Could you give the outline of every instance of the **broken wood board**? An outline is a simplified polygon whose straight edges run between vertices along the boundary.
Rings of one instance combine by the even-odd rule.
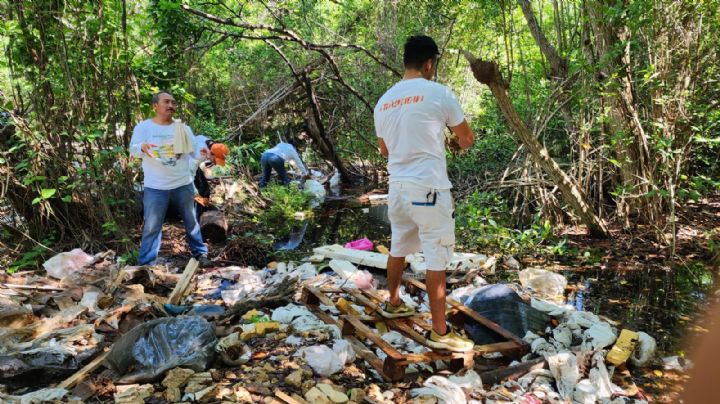
[[[57,386],[59,388],[70,389],[76,385],[81,382],[89,375],[102,365],[103,362],[109,353],[109,350],[102,353],[77,372],[62,382]]]
[[[363,265],[381,269],[386,269],[387,265],[388,256],[379,253],[349,249],[337,244],[333,245],[328,245],[312,249],[314,253],[333,259],[344,260],[357,265]]]
[[[391,319],[344,313],[337,322],[320,309],[320,305],[339,308],[334,302],[332,297],[338,294],[337,288],[322,289],[306,285],[303,289],[301,301],[325,323],[339,325],[344,339],[366,340],[387,355],[384,360],[380,360],[370,349],[361,356],[387,380],[396,381],[404,379],[407,366],[416,363],[432,363],[438,360],[447,362],[449,369],[457,371],[463,368],[472,367],[476,356],[494,352],[506,353],[519,351],[526,347],[511,340],[492,344],[474,346],[474,350],[467,352],[451,352],[443,350],[432,350],[424,334],[432,327],[423,313],[410,317]],[[400,352],[380,337],[378,333],[368,327],[365,322],[373,323],[379,321],[388,328],[399,332],[411,340],[430,349],[430,351],[418,354]],[[341,288],[341,292],[348,295],[353,302],[364,307],[366,312],[377,312],[383,299],[375,291],[350,288]],[[356,351],[359,346],[353,345]]]
[[[174,289],[168,298],[168,303],[170,304],[177,305],[182,299],[185,293],[191,282],[193,277],[199,266],[199,262],[195,258],[191,258],[186,267],[180,279],[176,285]]]
[[[12,289],[33,290],[56,291],[63,291],[67,288],[61,288],[49,286],[41,285],[25,285],[21,284],[1,283],[0,287],[5,288]]]

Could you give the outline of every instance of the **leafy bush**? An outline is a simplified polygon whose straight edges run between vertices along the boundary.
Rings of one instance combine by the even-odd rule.
[[[457,244],[461,247],[467,249],[492,249],[494,252],[498,250],[509,253],[523,253],[529,250],[535,250],[552,238],[552,227],[549,221],[542,221],[539,214],[535,215],[529,228],[523,230],[511,229],[509,221],[511,216],[507,203],[497,193],[476,191],[456,206],[456,233],[458,237]],[[561,244],[558,250],[558,246],[550,246],[547,252],[556,254],[563,249]]]
[[[500,176],[510,163],[513,155],[518,148],[511,136],[506,133],[486,133],[484,134],[478,134],[476,141],[472,148],[462,155],[450,155],[448,161],[448,170],[453,182],[463,181],[463,179],[471,177],[478,177],[494,179]]]
[[[258,216],[257,220],[262,223],[282,223],[293,219],[295,212],[310,211],[310,206],[311,196],[294,186],[270,185],[263,189],[263,196],[271,201],[270,205],[263,213]]]

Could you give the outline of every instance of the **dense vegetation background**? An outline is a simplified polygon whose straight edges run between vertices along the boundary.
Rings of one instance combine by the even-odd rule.
[[[458,95],[479,141],[466,155],[449,154],[449,166],[459,204],[458,228],[467,247],[517,248],[547,239],[560,224],[584,223],[602,236],[608,224],[632,233],[643,232],[668,245],[674,245],[677,221],[686,205],[718,189],[720,133],[720,2],[667,0],[371,1],[367,0],[207,1],[182,0],[27,1],[1,0],[0,46],[0,197],[2,246],[17,268],[30,265],[56,245],[66,243],[91,249],[110,248],[123,252],[137,247],[130,241],[141,219],[137,198],[140,169],[126,151],[134,124],[150,114],[150,94],[168,88],[181,102],[182,115],[195,131],[229,142],[236,175],[248,178],[257,173],[259,154],[280,137],[306,128],[311,142],[304,158],[328,171],[338,167],[346,182],[375,181],[385,166],[376,150],[371,108],[382,93],[399,79],[402,69],[402,45],[407,36],[420,33],[433,36],[442,49],[437,80],[451,87]],[[477,81],[463,50],[498,68],[501,78],[487,86]],[[521,119],[508,126],[507,115]],[[509,103],[500,102],[503,93],[509,95]]]

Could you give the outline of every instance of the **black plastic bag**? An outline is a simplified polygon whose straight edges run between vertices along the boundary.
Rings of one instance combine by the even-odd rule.
[[[182,317],[157,319],[137,326],[116,341],[106,360],[109,367],[122,376],[117,382],[122,383],[133,383],[154,380],[168,370],[178,367],[189,368],[197,372],[204,371],[210,362],[214,359],[215,347],[217,340],[213,326],[203,318],[195,316],[184,316]]]
[[[518,337],[523,338],[528,330],[537,333],[544,330],[550,321],[550,317],[527,304],[515,291],[503,284],[495,284],[481,287],[468,293],[460,299],[463,304],[483,316],[491,320]],[[506,340],[493,331],[478,323],[470,322],[465,324],[465,330],[473,341],[479,345],[500,342]]]

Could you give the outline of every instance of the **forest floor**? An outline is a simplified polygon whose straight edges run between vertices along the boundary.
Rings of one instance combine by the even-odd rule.
[[[719,285],[717,281],[720,259],[720,251],[712,248],[720,239],[720,197],[716,196],[686,205],[679,215],[677,242],[674,258],[670,246],[653,241],[653,228],[636,228],[626,231],[617,227],[612,228],[612,238],[603,240],[589,237],[582,227],[565,226],[554,231],[558,237],[567,239],[567,248],[580,252],[579,256],[555,257],[526,255],[518,258],[523,267],[539,267],[560,272],[569,279],[568,302],[578,309],[591,311],[618,322],[624,328],[647,332],[658,341],[658,358],[651,366],[633,371],[633,380],[652,402],[676,403],[688,377],[685,369],[668,369],[659,358],[677,356],[683,357],[692,352],[692,341],[709,328],[708,322],[715,320],[704,315],[710,305],[720,299]],[[163,241],[161,254],[180,264],[187,255],[183,229],[179,226],[170,225]],[[517,271],[499,269],[498,279],[517,280]],[[377,239],[386,230],[378,229],[373,238]],[[299,246],[309,252],[314,245]],[[379,241],[387,243],[387,237]]]
[[[714,248],[720,235],[720,197],[685,206],[680,217],[675,257],[669,247],[651,241],[651,229],[633,229],[632,233],[615,228],[611,239],[601,240],[588,237],[581,228],[568,226],[556,230],[556,235],[566,241],[569,253],[563,256],[529,255],[516,257],[523,268],[542,268],[557,272],[567,277],[566,302],[578,311],[592,312],[611,322],[619,330],[625,328],[648,333],[657,340],[658,350],[654,360],[644,368],[618,368],[612,382],[617,383],[619,377],[630,381],[622,387],[637,386],[641,395],[653,402],[674,403],[679,401],[689,368],[681,358],[679,367],[670,366],[661,359],[691,355],[694,337],[707,331],[710,320],[704,314],[709,305],[719,299],[717,278],[718,270],[718,250]],[[294,255],[299,256],[310,255],[312,248],[326,244],[339,243],[366,236],[378,244],[388,244],[388,226],[382,219],[382,206],[349,206],[324,206],[303,230],[304,240]],[[331,384],[345,384],[345,392],[351,396],[350,387],[360,387],[366,394],[382,392],[406,400],[410,383],[380,383],[368,385],[373,380],[356,367],[350,366],[342,374],[333,376]],[[176,222],[165,225],[160,254],[167,267],[177,272],[185,266],[188,256],[183,227]],[[211,259],[221,253],[223,260],[217,264],[229,265],[247,260],[247,251],[257,247],[251,245],[252,237],[242,236],[247,247],[232,245],[235,241],[222,245],[211,245]],[[117,397],[121,389],[105,383],[108,376],[106,371],[76,388],[74,392],[104,397],[103,402],[114,393]],[[213,373],[211,378],[237,384],[235,393],[261,397],[271,393],[265,389],[237,389],[244,376],[225,370],[220,375]],[[498,265],[494,274],[482,275],[491,283],[517,283],[519,269]],[[278,373],[261,360],[256,367],[240,366],[255,383],[267,383],[266,376]],[[252,360],[260,353],[274,352],[277,357],[291,357],[294,353],[291,346],[271,349],[274,339],[261,339]],[[104,326],[111,336],[148,315],[148,311],[135,313],[134,310],[120,321],[120,329],[112,330]],[[255,254],[255,260],[266,260],[262,265],[275,261],[287,261],[287,252],[266,251]],[[162,277],[152,281],[153,286],[144,290],[161,296],[170,292]],[[59,300],[71,306],[82,294]],[[179,275],[162,272],[162,276],[176,282]],[[208,282],[208,274],[200,275],[197,287]],[[311,381],[303,369],[301,373],[303,382]],[[148,284],[136,276],[131,283]],[[375,276],[382,279],[382,271],[374,271]],[[254,231],[274,232],[265,227]],[[16,283],[11,276],[2,281]],[[139,245],[139,230],[134,237]],[[376,401],[383,402],[381,393]],[[307,388],[295,387],[298,392]],[[501,393],[497,389],[489,394]],[[34,275],[25,273],[27,279]]]

